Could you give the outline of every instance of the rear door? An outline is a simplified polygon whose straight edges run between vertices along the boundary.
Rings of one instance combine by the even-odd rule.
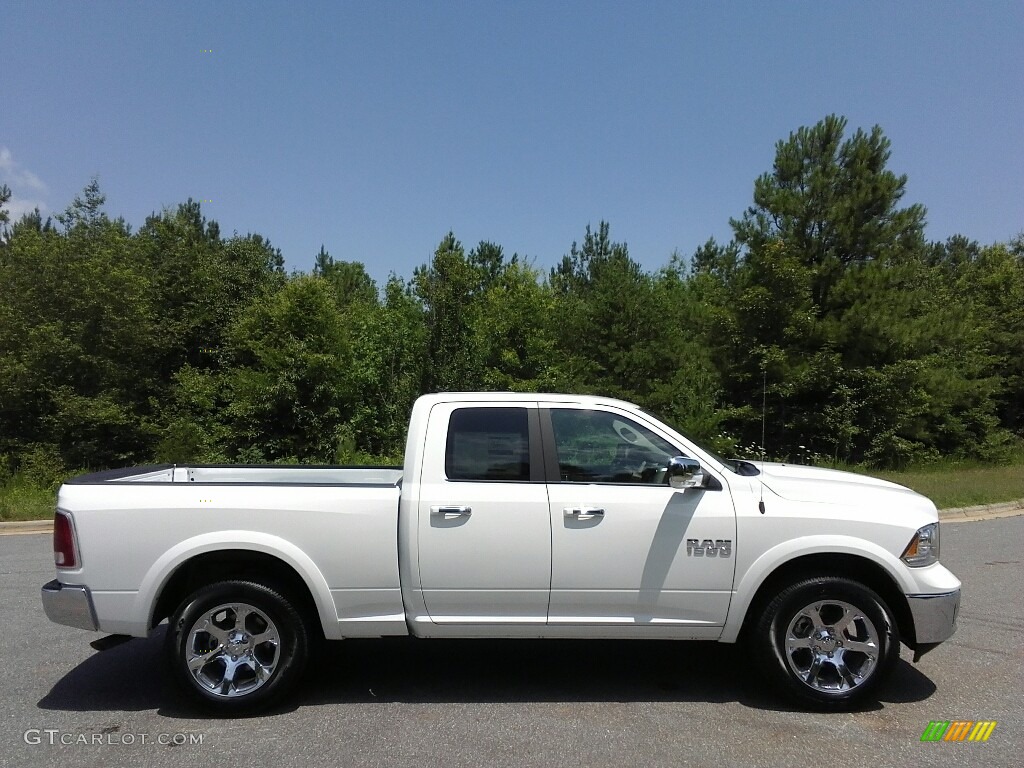
[[[541,411],[548,465],[552,545],[552,577],[549,624],[678,626],[682,629],[723,625],[727,614],[733,581],[732,543],[735,537],[735,518],[731,496],[719,480],[709,489],[674,490],[664,483],[668,459],[686,453],[632,413],[608,407],[554,405]]]
[[[551,540],[549,506],[543,471],[537,402],[439,403],[430,412],[427,443],[445,448],[424,453],[417,525],[420,582],[426,610],[434,623],[501,624],[545,624],[547,613],[551,571]]]

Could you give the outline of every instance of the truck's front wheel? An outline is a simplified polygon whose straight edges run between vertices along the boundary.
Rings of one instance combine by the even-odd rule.
[[[895,621],[890,610],[877,594],[857,582],[837,577],[823,576],[807,579],[782,590],[763,610],[753,637],[759,659],[768,677],[805,703],[821,709],[849,709],[870,695],[888,674],[898,659],[899,640]]]
[[[185,692],[195,701],[226,714],[238,714],[255,711],[280,699],[300,678],[309,653],[309,635],[304,619],[284,594],[267,585],[246,581],[225,581],[201,588],[187,598],[171,618],[167,636],[167,649],[173,674]]]

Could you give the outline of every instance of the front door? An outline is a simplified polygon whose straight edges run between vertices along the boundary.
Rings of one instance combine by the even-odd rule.
[[[674,490],[664,483],[668,459],[686,453],[624,410],[554,405],[541,411],[546,447],[558,460],[548,462],[552,549],[552,568],[549,624],[628,625],[710,627],[725,624],[733,581],[732,544],[735,538],[735,516],[729,491],[718,482],[713,489]]]

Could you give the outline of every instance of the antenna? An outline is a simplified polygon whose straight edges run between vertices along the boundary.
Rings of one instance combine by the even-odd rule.
[[[761,514],[765,514],[765,506],[763,496],[764,485],[763,478],[764,474],[765,452],[766,428],[766,361],[763,359],[762,368],[763,377],[762,396],[762,419],[761,452],[760,491],[760,497],[758,507]]]

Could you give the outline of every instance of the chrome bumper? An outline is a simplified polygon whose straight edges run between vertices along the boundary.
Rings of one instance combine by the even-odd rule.
[[[66,585],[56,579],[42,586],[41,597],[44,610],[48,618],[55,623],[78,628],[96,631],[98,627],[94,605],[88,588],[84,586]]]
[[[946,640],[954,634],[960,605],[961,591],[958,589],[952,592],[937,594],[911,594],[907,595],[909,605],[914,622],[916,644],[920,646],[937,644]]]

